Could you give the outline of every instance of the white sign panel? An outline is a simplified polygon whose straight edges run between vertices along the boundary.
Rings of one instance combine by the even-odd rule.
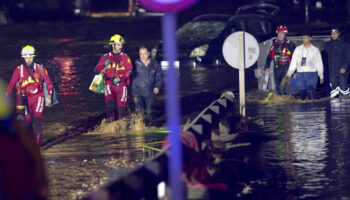
[[[249,33],[240,31],[241,32],[237,32],[233,33],[226,38],[222,47],[223,55],[227,63],[231,66],[238,69],[243,68],[248,68],[252,66],[257,60],[259,55],[259,46],[257,40],[250,34]],[[244,48],[244,53],[243,51]],[[244,57],[245,59],[242,58]]]

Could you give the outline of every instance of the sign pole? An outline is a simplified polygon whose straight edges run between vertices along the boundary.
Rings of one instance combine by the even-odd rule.
[[[241,65],[239,69],[239,86],[240,104],[240,114],[244,117],[246,116],[245,107],[245,37],[244,32],[241,32],[239,35],[239,40],[240,54],[239,58]]]
[[[239,69],[239,84],[240,114],[244,117],[246,116],[245,93],[245,69],[251,67],[257,61],[259,54],[259,45],[256,39],[249,33],[241,31],[230,34],[225,40],[222,49],[223,55],[227,63],[234,68]]]

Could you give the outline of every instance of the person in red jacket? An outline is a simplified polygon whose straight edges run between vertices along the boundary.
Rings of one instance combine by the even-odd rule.
[[[102,56],[99,61],[95,68],[95,73],[104,73],[105,87],[105,98],[106,108],[107,122],[111,122],[115,120],[115,115],[114,113],[117,106],[118,115],[119,119],[126,117],[126,110],[128,95],[127,87],[130,81],[130,74],[133,68],[130,59],[128,55],[122,52],[123,45],[126,43],[122,36],[115,34],[110,39],[109,43],[112,47],[112,51]]]
[[[295,47],[295,44],[291,41],[287,39],[288,30],[286,26],[278,26],[276,30],[277,38],[278,39],[274,40],[266,60],[265,69],[265,74],[269,74],[270,63],[273,62],[274,68],[273,66],[274,79],[276,86],[276,91],[281,95],[285,95],[290,93],[290,81],[283,81],[283,77],[284,78],[288,70]]]
[[[49,106],[51,103],[52,88],[52,83],[46,69],[43,65],[38,64],[34,62],[35,50],[33,46],[27,45],[22,50],[21,54],[25,61],[25,64],[22,64],[16,68],[12,76],[12,78],[8,86],[6,94],[8,95],[11,94],[13,89],[18,81],[19,87],[23,90],[26,97],[27,103],[24,117],[26,126],[33,131],[35,140],[40,145],[42,134],[42,119],[44,108],[44,103]],[[44,99],[43,89],[43,85],[44,81],[47,83],[48,96]]]

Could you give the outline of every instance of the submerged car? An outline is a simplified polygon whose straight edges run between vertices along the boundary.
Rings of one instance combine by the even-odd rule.
[[[276,10],[276,5],[260,4],[259,5],[247,6],[237,10],[237,12],[234,16],[215,14],[198,16],[178,29],[176,33],[178,44],[178,51],[179,65],[195,67],[200,66],[210,66],[227,65],[222,54],[222,47],[225,40],[232,33],[239,31],[244,31],[251,34],[260,42],[267,40],[275,35],[275,25],[273,21],[273,16],[270,11],[262,11],[266,10],[262,5],[266,7],[273,6]],[[168,63],[164,61],[162,49],[162,41],[156,47],[152,49],[152,56],[159,60],[161,62],[163,69],[167,67]],[[254,11],[250,8],[257,6],[259,10]]]
[[[230,19],[231,15],[218,14],[207,14],[198,16],[178,29],[176,33],[178,45],[178,55],[181,60],[181,65],[191,60],[200,62],[203,55],[205,55],[210,43],[216,38],[217,38],[224,29]],[[161,61],[162,67],[167,67],[168,63],[163,60],[162,41],[151,51],[153,57]],[[176,62],[176,67],[179,67],[179,62]]]

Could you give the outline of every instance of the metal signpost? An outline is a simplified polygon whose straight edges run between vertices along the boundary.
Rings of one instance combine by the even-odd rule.
[[[183,200],[183,188],[181,183],[182,171],[182,153],[180,137],[181,137],[180,122],[180,108],[178,98],[178,87],[176,75],[176,71],[174,68],[174,62],[177,57],[177,46],[175,33],[176,29],[176,16],[175,12],[177,12],[185,9],[197,2],[197,0],[139,0],[139,3],[149,9],[156,11],[164,12],[165,14],[162,20],[162,31],[164,43],[163,44],[163,48],[165,55],[165,60],[169,62],[169,67],[166,73],[166,86],[167,100],[166,104],[167,112],[167,120],[168,128],[170,131],[169,138],[170,146],[169,172],[170,180],[170,186],[172,190],[172,200]]]
[[[257,61],[259,54],[259,46],[257,41],[250,33],[240,31],[233,33],[226,38],[223,45],[222,52],[223,50],[223,55],[227,63],[231,66],[239,70],[239,76],[240,110],[240,114],[244,117],[246,116],[245,107],[245,69],[250,67]]]

